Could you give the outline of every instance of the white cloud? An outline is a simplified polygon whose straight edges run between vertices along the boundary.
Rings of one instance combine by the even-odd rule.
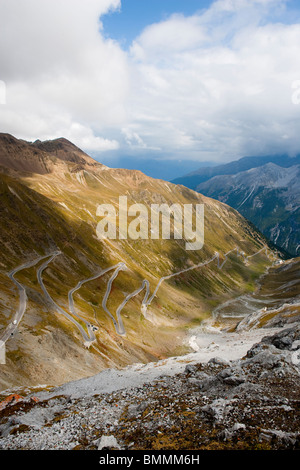
[[[134,41],[131,50],[133,56],[137,59],[143,60],[151,58],[155,63],[160,57],[166,56],[170,53],[183,51],[188,49],[192,49],[202,44],[207,39],[204,30],[200,24],[197,16],[187,18],[182,15],[174,14],[168,21],[151,25],[146,28],[137,41]]]
[[[59,73],[64,69],[66,71],[81,72],[88,50],[88,46],[94,47],[101,47],[101,39],[97,32],[101,27],[100,16],[120,6],[120,0],[90,0],[86,2],[79,0],[22,0],[1,0],[0,7],[1,43],[0,41],[1,71],[8,78],[19,79],[38,75],[43,76],[47,74],[53,75],[55,71]]]
[[[107,133],[107,129],[121,125],[126,115],[124,100],[127,96],[128,82],[127,57],[116,42],[102,38],[100,16],[120,6],[120,0],[90,0],[86,2],[79,0],[0,0],[0,35],[1,78],[7,84],[7,105],[1,110],[0,119],[1,128],[16,135],[29,138],[33,136],[60,136],[63,131],[65,137],[76,135],[79,125],[86,130],[86,137],[81,136],[81,140],[86,143],[86,149],[102,150],[118,148],[115,140],[102,137],[92,137],[96,134]]]
[[[5,82],[0,80],[0,105],[2,105],[6,104],[6,86]]]
[[[155,143],[166,153],[187,155],[201,159],[229,160],[244,155],[288,151],[292,153],[300,149],[298,135],[300,108],[292,105],[291,96],[291,85],[299,76],[300,38],[300,24],[291,25],[271,21],[277,10],[282,12],[285,2],[280,0],[218,0],[209,9],[187,18],[176,15],[160,23],[147,28],[133,44],[130,52],[134,66],[137,88],[132,100],[132,121],[139,122],[141,139],[145,128]]]
[[[127,128],[122,128],[121,132],[124,137],[126,143],[131,149],[140,150],[145,150],[160,151],[161,149],[157,147],[152,146],[145,142],[140,136],[137,130],[132,127],[125,127]],[[144,132],[146,138],[146,134],[145,129]],[[139,126],[135,126],[133,127],[137,127]]]
[[[157,24],[149,25],[133,43],[129,51],[122,50],[119,44],[105,37],[100,18],[109,11],[120,8],[121,0],[0,0],[0,43],[1,77],[6,86],[6,105],[0,105],[0,130],[31,140],[65,136],[87,150],[117,150],[121,153],[155,151],[159,155],[202,160],[230,160],[245,155],[299,150],[298,140],[300,108],[291,97],[297,92],[291,86],[299,79],[300,24],[284,24],[282,20],[287,0],[217,0],[207,9],[188,17],[176,14]]]
[[[75,144],[80,148],[86,151],[102,151],[115,150],[119,149],[119,143],[115,140],[111,140],[96,136],[94,134],[91,129],[80,124],[72,122],[67,125],[64,130],[63,128],[60,134]],[[44,139],[46,140],[54,138],[53,134],[52,136],[48,136]]]

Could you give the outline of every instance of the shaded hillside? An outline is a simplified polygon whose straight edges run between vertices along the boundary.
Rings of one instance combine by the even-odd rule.
[[[186,188],[150,178],[137,171],[110,169],[96,162],[74,160],[74,152],[81,158],[81,153],[65,140],[35,146],[7,136],[0,152],[2,168],[0,179],[1,218],[0,225],[1,256],[0,267],[0,336],[11,323],[20,303],[19,293],[7,274],[28,262],[37,262],[33,267],[17,272],[16,278],[26,290],[28,300],[25,313],[13,336],[6,342],[7,364],[1,367],[1,388],[33,386],[43,383],[54,385],[93,374],[110,367],[122,367],[135,362],[147,362],[183,352],[188,327],[201,323],[221,301],[255,289],[255,281],[277,257],[278,253],[269,250],[268,257],[263,249],[267,244],[265,238],[239,214],[228,206],[203,196]],[[186,252],[185,240],[98,240],[96,233],[98,204],[109,203],[118,208],[119,196],[128,196],[128,205],[139,202],[149,206],[153,203],[205,204],[205,242],[202,251]],[[100,276],[103,271],[110,270],[122,262],[127,269],[115,273],[104,310],[103,301],[114,270]],[[121,315],[126,334],[121,336],[117,332],[113,320],[122,304]],[[79,282],[90,279],[74,295],[75,314],[70,311],[69,294]],[[145,311],[141,306],[145,295],[145,280],[149,287],[149,297],[159,288]],[[86,348],[82,330],[94,337]],[[246,264],[241,252],[254,257]],[[46,256],[49,262],[45,268],[39,259]],[[30,167],[23,166],[29,155]],[[48,171],[42,172],[41,162],[45,165]],[[219,261],[215,256],[216,251],[221,255]],[[72,149],[69,157],[67,148]]]
[[[197,191],[228,204],[236,209],[249,220],[268,238],[275,244],[295,256],[300,255],[300,241],[299,237],[300,229],[300,165],[296,165],[286,168],[270,163],[269,164],[230,176],[217,176],[197,186]]]

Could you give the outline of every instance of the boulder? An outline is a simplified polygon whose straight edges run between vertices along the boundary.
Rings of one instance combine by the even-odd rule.
[[[215,358],[211,358],[208,362],[208,364],[218,365],[223,366],[229,366],[230,364],[231,363],[227,360],[223,358],[217,357],[213,357]]]
[[[111,435],[112,436],[102,436],[100,440],[100,442],[98,446],[98,450],[112,449],[119,450],[121,449],[115,437]]]

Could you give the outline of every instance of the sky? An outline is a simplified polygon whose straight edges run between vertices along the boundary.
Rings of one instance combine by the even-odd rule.
[[[293,0],[151,0],[28,0],[0,0],[0,130],[29,141],[65,137],[102,162],[125,155],[140,159],[172,160],[204,162],[228,162],[245,156],[288,153],[292,156],[300,152],[299,132],[300,116],[300,2]]]
[[[139,36],[145,28],[151,24],[160,22],[168,19],[172,14],[179,13],[189,16],[208,7],[212,4],[213,0],[206,0],[202,1],[196,0],[151,0],[151,2],[144,0],[123,0],[120,9],[104,16],[102,20],[104,32],[107,36],[117,40],[123,47],[127,48],[133,42],[135,38]]]

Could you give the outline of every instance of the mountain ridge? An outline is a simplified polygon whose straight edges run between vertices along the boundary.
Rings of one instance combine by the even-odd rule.
[[[255,157],[257,156],[249,157],[243,157],[237,160],[224,164],[211,167],[202,168],[176,179],[171,181],[175,184],[182,184],[196,191],[197,186],[216,176],[223,175],[233,175],[242,171],[246,171],[252,168],[257,168],[268,163],[274,163],[283,167],[287,166],[288,167],[300,163],[300,153],[294,157],[290,157],[287,155],[276,155]]]
[[[24,140],[18,139],[10,134],[0,133],[0,165],[8,169],[21,172],[43,174],[51,173],[55,169],[55,165],[59,162],[69,164],[85,165],[97,168],[104,168],[105,166],[90,157],[79,148],[65,138],[59,138],[54,140],[41,142],[40,140],[33,142],[28,142]]]
[[[300,165],[283,168],[271,162],[263,166],[232,175],[217,176],[197,186],[197,191],[228,204],[236,209],[256,226],[275,244],[295,256],[300,255],[300,247],[298,235],[300,227]]]
[[[97,165],[102,165],[87,154],[78,147],[71,142],[65,138],[62,137],[52,140],[43,141],[37,140],[29,145],[31,145],[50,154],[52,154],[61,160],[72,163],[82,164],[82,163],[94,166]]]
[[[115,169],[82,162],[62,160],[40,149],[12,140],[9,151],[5,153],[6,146],[1,150],[7,165],[12,154],[22,171],[5,169],[0,175],[0,241],[2,248],[0,264],[0,316],[1,334],[12,322],[19,307],[19,292],[8,275],[24,264],[37,260],[37,264],[16,274],[16,280],[23,285],[28,298],[26,311],[13,335],[7,342],[7,364],[2,367],[0,386],[3,390],[12,386],[36,386],[42,383],[56,385],[88,376],[111,367],[120,368],[136,362],[148,362],[186,351],[185,340],[189,327],[201,323],[219,302],[255,289],[255,282],[272,262],[263,251],[247,262],[234,249],[252,256],[268,244],[267,240],[235,210],[189,189],[151,178],[138,171]],[[205,204],[205,243],[202,251],[190,252],[185,251],[185,240],[99,240],[96,234],[97,220],[96,211],[99,204],[109,203],[118,208],[119,196],[128,196],[128,204]],[[144,280],[148,280],[151,297],[161,278],[165,278],[151,304],[146,318],[141,306],[146,292],[139,290]],[[47,162],[49,171],[41,173],[41,167],[37,165],[38,173],[26,172],[22,163],[23,151],[30,153],[32,171],[36,162]],[[126,336],[117,335],[112,319],[126,299],[122,314]],[[87,331],[92,329],[95,337],[88,350],[85,346],[79,326]],[[79,283],[90,279],[74,295],[75,315],[68,302],[69,295]],[[61,254],[43,265],[38,260],[57,252]],[[206,261],[212,259],[217,251],[222,259],[205,266]],[[272,260],[280,259],[280,252],[270,249]],[[126,263],[127,270],[118,270],[119,263]],[[217,266],[224,264],[226,253],[230,253],[222,270]],[[100,277],[96,274],[116,268]],[[77,323],[70,321],[70,314]]]

